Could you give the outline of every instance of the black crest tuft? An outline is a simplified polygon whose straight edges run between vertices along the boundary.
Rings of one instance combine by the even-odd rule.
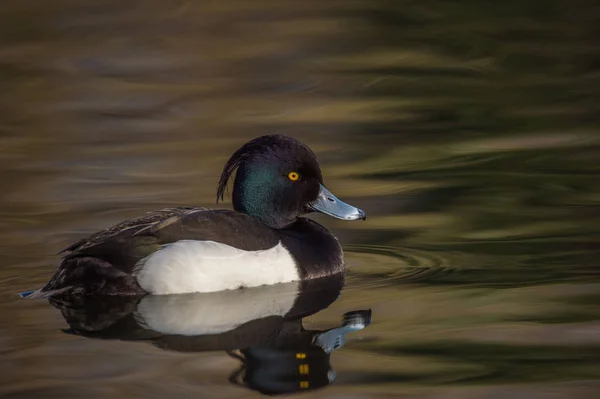
[[[309,152],[313,158],[315,156],[309,148],[295,139],[280,135],[266,135],[254,139],[245,144],[234,153],[229,159],[225,165],[218,183],[217,196],[217,203],[224,198],[224,194],[229,180],[236,169],[243,163],[250,160],[256,156],[262,154],[271,154],[274,158],[281,154],[277,150],[282,147],[289,148],[301,148]]]

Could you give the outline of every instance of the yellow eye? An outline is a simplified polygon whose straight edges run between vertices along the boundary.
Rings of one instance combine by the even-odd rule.
[[[298,180],[300,176],[299,173],[295,172],[291,172],[288,174],[288,178],[293,181],[297,181]]]

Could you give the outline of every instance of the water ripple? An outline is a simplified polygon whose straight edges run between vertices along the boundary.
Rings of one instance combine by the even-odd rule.
[[[439,253],[416,248],[369,245],[354,245],[347,247],[349,271],[348,275],[353,287],[361,287],[365,286],[376,287],[406,283],[423,282],[427,280],[436,279],[442,276],[453,272],[448,258]]]

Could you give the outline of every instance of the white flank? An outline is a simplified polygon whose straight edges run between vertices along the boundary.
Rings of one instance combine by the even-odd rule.
[[[159,295],[201,292],[211,292],[234,289],[241,287],[253,287],[295,281],[300,279],[294,259],[281,243],[267,250],[255,251],[245,251],[225,244],[209,241],[182,240],[168,245],[141,261],[135,273],[138,282],[142,288],[150,293]]]
[[[243,290],[234,290],[211,293],[201,293],[182,295],[151,295],[144,297],[138,306],[135,315],[136,320],[143,327],[165,334],[188,335],[198,335],[217,334],[229,331],[249,321],[270,316],[282,316],[288,313],[292,307],[298,294],[299,282],[280,284]]]

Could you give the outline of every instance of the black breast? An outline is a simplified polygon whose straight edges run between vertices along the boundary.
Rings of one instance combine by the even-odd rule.
[[[298,221],[289,227],[278,231],[283,244],[290,252],[297,262],[301,278],[314,278],[327,276],[333,274],[338,273],[344,270],[343,253],[342,249],[336,237],[331,234],[328,230],[313,220],[306,218],[299,218]]]

